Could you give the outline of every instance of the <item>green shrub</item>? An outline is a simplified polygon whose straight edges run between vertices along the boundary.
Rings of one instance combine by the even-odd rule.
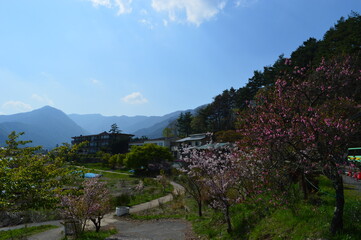
[[[117,206],[128,206],[131,201],[131,196],[128,194],[122,194],[118,196],[115,196],[112,200],[112,205],[116,207]]]
[[[143,181],[145,186],[155,185],[155,186],[159,185],[158,181],[154,180],[156,179],[150,178],[144,178],[144,179]]]

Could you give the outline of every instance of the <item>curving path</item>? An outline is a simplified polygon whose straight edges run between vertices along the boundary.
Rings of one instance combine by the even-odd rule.
[[[170,182],[170,184],[172,184],[174,189],[172,194],[169,194],[163,197],[153,200],[152,201],[137,205],[134,206],[129,209],[129,213],[134,213],[160,206],[158,205],[164,203],[174,200],[173,199],[173,195],[185,194],[185,190],[184,187],[174,182]]]
[[[190,226],[187,222],[180,220],[141,221],[133,221],[123,220],[115,216],[113,212],[104,216],[101,225],[103,227],[111,225],[119,230],[119,233],[108,239],[130,239],[134,240],[136,239],[141,240],[158,239],[160,240],[165,239],[182,240],[187,239],[190,231]],[[0,231],[21,228],[28,226],[51,225],[59,226],[58,228],[50,230],[28,237],[29,240],[61,240],[64,236],[64,227],[60,222],[62,221],[46,221],[48,222],[35,223],[19,225],[11,227],[0,228]],[[184,194],[185,190],[182,186],[174,182],[170,182],[174,188],[173,193],[146,203],[133,206],[129,210],[130,213],[134,213],[146,210],[151,208],[158,207],[160,203],[165,203],[173,200],[173,195]],[[87,228],[93,228],[92,224],[88,223]],[[104,172],[109,172],[114,173],[114,172],[101,170]],[[116,173],[117,174],[125,174],[123,173]],[[160,235],[164,235],[164,238]]]

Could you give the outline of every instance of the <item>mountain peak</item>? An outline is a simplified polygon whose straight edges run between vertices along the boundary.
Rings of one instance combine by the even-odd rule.
[[[88,133],[79,126],[64,113],[60,110],[50,106],[45,106],[43,107],[29,112],[14,114],[15,115],[0,116],[0,131],[3,136],[0,136],[0,147],[4,143],[7,135],[13,131],[26,133],[26,140],[30,139],[33,141],[33,145],[42,145],[45,149],[50,149],[54,147],[58,144],[71,141],[71,137]]]
[[[30,112],[30,113],[45,114],[56,114],[60,115],[58,114],[67,115],[64,112],[54,107],[46,105],[47,106],[42,107],[38,109],[36,109]]]
[[[60,111],[60,110],[54,107],[47,105],[42,107],[38,109],[35,110],[55,110]]]

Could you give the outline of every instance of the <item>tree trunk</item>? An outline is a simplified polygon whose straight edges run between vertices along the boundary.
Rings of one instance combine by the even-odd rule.
[[[90,218],[90,220],[94,223],[96,230],[96,232],[99,232],[101,225],[101,219],[103,219],[99,217],[97,218]]]
[[[225,214],[225,216],[227,224],[227,232],[230,233],[232,232],[232,227],[230,219],[229,211],[229,207],[230,206],[226,205]]]
[[[198,206],[198,213],[199,217],[202,217],[202,202],[200,199],[198,202],[197,200]]]
[[[87,221],[86,218],[82,223],[81,229],[81,233],[83,233],[85,230],[86,225]]]
[[[335,178],[334,180],[333,178],[333,184],[336,194],[336,200],[334,214],[331,224],[330,230],[332,234],[334,234],[339,231],[343,229],[343,220],[344,200],[344,195],[343,180],[341,175],[337,174]]]
[[[305,180],[305,176],[303,172],[301,174],[301,182],[304,195],[304,200],[307,200],[308,198],[308,192],[307,185]]]

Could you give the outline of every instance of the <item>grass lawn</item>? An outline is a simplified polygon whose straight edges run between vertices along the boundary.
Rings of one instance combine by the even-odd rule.
[[[145,220],[150,219],[175,218],[183,218],[192,222],[193,228],[197,235],[201,235],[206,239],[298,239],[357,240],[359,240],[361,235],[361,195],[349,187],[345,187],[344,231],[332,237],[329,232],[330,224],[333,215],[334,203],[334,191],[329,180],[321,176],[319,184],[321,191],[307,201],[300,200],[291,207],[282,207],[265,210],[266,208],[256,204],[250,205],[240,204],[236,205],[231,208],[231,217],[234,233],[230,236],[225,229],[227,228],[222,214],[206,207],[204,210],[204,216],[200,218],[195,214],[197,210],[195,202],[190,197],[178,197],[172,202],[162,205],[158,208],[148,210],[144,212],[132,215],[132,218]]]
[[[51,229],[58,228],[57,226],[51,225],[41,225],[43,226],[29,227],[28,227],[16,229],[4,231],[0,231],[0,240],[5,240],[12,239],[10,240],[17,239],[24,239],[29,236],[46,231]]]
[[[155,180],[150,178],[148,178],[143,180],[144,184],[144,189],[133,195],[132,196],[130,200],[129,206],[132,206],[150,201],[164,196],[172,192],[173,191],[173,187],[171,184],[167,184],[166,188],[164,190],[162,185]]]
[[[320,181],[321,192],[319,193],[321,202],[314,204],[302,201],[295,205],[295,210],[287,209],[279,209],[269,216],[262,219],[252,231],[250,235],[250,239],[260,239],[268,236],[272,239],[287,239],[290,235],[294,239],[304,239],[308,238],[312,239],[321,238],[340,240],[360,239],[361,233],[361,196],[355,191],[350,188],[346,187],[345,190],[344,228],[343,232],[339,233],[335,236],[331,236],[329,232],[330,223],[333,216],[334,204],[335,204],[334,191],[329,180],[321,176]]]
[[[173,187],[170,183],[164,188],[160,183],[152,178],[135,177],[135,176],[125,171],[103,172],[106,171],[114,171],[110,169],[105,167],[101,167],[101,163],[88,163],[81,166],[87,169],[83,169],[80,167],[77,169],[85,172],[83,173],[90,172],[98,174],[102,174],[101,180],[107,182],[107,186],[113,196],[115,197],[114,202],[114,206],[132,206],[143,203],[165,196],[173,191]],[[143,182],[143,187],[141,190],[137,190],[136,186],[140,184],[140,182]]]
[[[87,231],[83,233],[75,239],[78,240],[103,240],[108,237],[117,233],[117,230],[113,229],[111,230],[100,230],[98,233],[93,231]],[[64,240],[66,240],[69,238],[64,238]],[[73,239],[72,237],[71,239]]]
[[[89,231],[84,232],[79,236],[75,239],[78,240],[103,240],[108,237],[117,233],[117,231],[116,229],[112,229],[110,230],[100,230],[99,232]],[[62,239],[64,240],[73,239],[75,238],[68,238],[66,237]]]
[[[131,175],[128,170],[118,170],[120,169],[114,170],[111,169],[107,166],[105,166],[101,163],[81,163],[83,164],[79,164],[79,166],[82,166],[86,168],[98,170],[111,171],[119,173],[123,173]]]
[[[131,174],[120,173],[116,172],[113,173],[109,172],[105,172],[101,170],[94,169],[88,170],[89,169],[84,169],[84,172],[90,172],[98,174],[102,174],[103,177],[110,179],[133,179]]]

